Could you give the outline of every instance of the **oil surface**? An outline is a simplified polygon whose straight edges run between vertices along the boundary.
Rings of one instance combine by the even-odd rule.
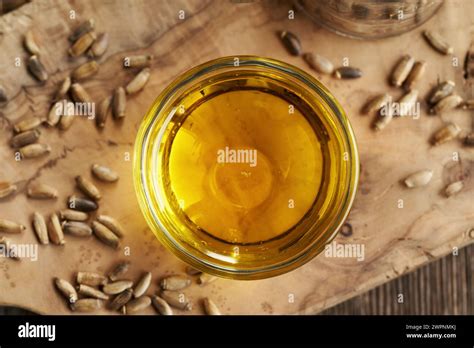
[[[195,107],[190,108],[173,138],[169,158],[169,179],[171,192],[183,213],[199,230],[225,242],[243,244],[263,242],[275,238],[290,230],[305,216],[315,201],[323,181],[324,152],[320,141],[321,137],[298,106],[277,94],[256,88],[229,91],[203,98]]]

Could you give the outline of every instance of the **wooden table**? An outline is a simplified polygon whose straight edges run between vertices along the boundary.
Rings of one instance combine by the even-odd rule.
[[[369,95],[387,91],[397,97],[402,93],[387,85],[386,79],[392,67],[402,54],[408,53],[429,63],[428,72],[419,89],[423,97],[438,79],[451,79],[457,83],[457,92],[463,96],[467,91],[462,78],[462,60],[471,41],[473,2],[459,0],[447,2],[437,15],[421,28],[401,36],[380,41],[356,41],[334,35],[316,26],[299,13],[293,21],[287,18],[288,4],[279,2],[238,3],[225,1],[69,1],[36,0],[0,18],[0,79],[12,100],[0,110],[0,180],[14,180],[22,190],[13,197],[0,203],[0,217],[22,222],[29,227],[22,235],[10,237],[16,243],[37,243],[29,223],[34,210],[47,214],[64,207],[66,197],[74,191],[74,176],[88,173],[91,162],[100,162],[114,167],[122,177],[117,185],[100,185],[104,195],[100,211],[118,217],[128,231],[123,245],[130,247],[132,264],[131,278],[136,279],[143,270],[152,270],[154,277],[152,291],[157,287],[157,279],[167,274],[183,271],[184,265],[160,245],[145,224],[137,205],[131,178],[131,161],[127,160],[132,151],[135,134],[143,115],[157,94],[175,77],[186,69],[210,59],[225,55],[252,54],[274,57],[307,69],[301,58],[288,56],[275,35],[276,31],[284,29],[298,33],[306,50],[313,50],[328,57],[338,64],[348,57],[351,65],[361,67],[364,77],[356,81],[339,81],[327,76],[319,77],[342,103],[352,122],[358,141],[362,167],[359,191],[349,219],[354,231],[350,237],[338,236],[337,243],[364,243],[366,260],[325,258],[323,254],[296,271],[271,279],[248,282],[219,280],[204,287],[194,285],[186,292],[194,302],[207,295],[212,296],[225,313],[315,313],[363,292],[472,242],[474,225],[473,192],[474,152],[454,141],[433,148],[428,141],[430,135],[449,119],[457,122],[465,131],[472,127],[469,113],[459,110],[435,117],[427,116],[425,105],[420,120],[404,119],[396,120],[380,134],[370,130],[371,118],[360,115],[359,109]],[[42,130],[42,140],[53,147],[51,155],[42,159],[16,162],[8,145],[12,122],[32,114],[45,116],[56,84],[85,59],[67,60],[66,55],[70,30],[82,20],[92,17],[96,20],[98,31],[107,31],[111,37],[111,46],[101,61],[100,73],[83,84],[97,102],[132,78],[132,73],[121,68],[122,57],[133,54],[148,53],[155,55],[150,82],[145,90],[130,100],[125,122],[119,125],[109,121],[104,132],[99,132],[89,120],[77,120],[69,131]],[[52,277],[57,276],[71,280],[77,270],[106,271],[118,260],[127,258],[119,251],[113,251],[93,239],[83,240],[68,238],[66,247],[40,246],[38,262],[0,260],[0,303],[15,305],[42,313],[70,313],[64,302],[53,290]],[[41,86],[28,75],[24,66],[14,67],[15,57],[27,57],[21,45],[21,37],[33,25],[43,40],[45,52],[42,58],[51,76],[46,86]],[[440,55],[427,46],[420,33],[425,28],[439,30],[453,45],[460,64],[454,68],[450,57]],[[25,184],[36,180],[54,184],[62,194],[56,202],[29,201],[23,192]],[[424,168],[434,169],[434,178],[428,187],[414,190],[405,189],[399,182],[407,175]],[[462,174],[465,178],[465,190],[448,200],[440,193],[444,186]],[[77,12],[77,20],[67,19],[71,8]],[[458,152],[461,161],[452,161],[453,152]],[[192,313],[201,313],[200,305]],[[404,208],[397,208],[401,198]],[[180,20],[181,9],[186,17]]]
[[[426,265],[353,298],[321,312],[324,315],[439,315],[474,315],[474,243],[464,248],[460,249],[457,255],[450,254]],[[398,302],[399,294],[403,295],[403,302]]]

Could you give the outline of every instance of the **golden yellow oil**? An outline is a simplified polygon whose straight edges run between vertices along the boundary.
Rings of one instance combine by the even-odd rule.
[[[295,93],[285,87],[258,78],[247,77],[212,86],[197,93],[191,93],[182,99],[176,114],[180,119],[169,138],[167,178],[169,194],[173,199],[175,209],[181,210],[177,215],[193,225],[193,229],[224,242],[239,245],[261,243],[275,238],[290,231],[312,210],[319,192],[327,191],[329,181],[324,179],[329,162],[328,135],[316,112]],[[220,160],[223,154],[225,162]]]
[[[300,110],[281,97],[258,89],[228,91],[202,100],[196,107],[189,110],[172,143],[169,164],[171,189],[185,215],[195,224],[212,236],[231,243],[252,243],[265,241],[274,238],[290,229],[300,221],[315,201],[322,179],[323,156],[317,134]]]
[[[137,138],[134,176],[140,204],[147,220],[157,237],[171,250],[187,262],[209,273],[240,279],[256,279],[282,273],[305,262],[323,250],[326,243],[332,239],[346,216],[353,200],[358,174],[358,159],[353,134],[346,117],[336,101],[320,83],[301,71],[284,63],[264,58],[240,56],[241,66],[234,66],[236,57],[223,57],[190,70],[179,77],[158,97],[141,126]]]

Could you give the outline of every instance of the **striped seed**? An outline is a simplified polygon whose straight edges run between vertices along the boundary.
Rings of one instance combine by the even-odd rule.
[[[72,71],[72,72],[71,76],[74,81],[78,81],[86,79],[94,75],[98,72],[99,68],[99,64],[96,61],[92,60],[81,65]]]
[[[99,103],[97,112],[96,123],[97,127],[102,128],[104,127],[109,114],[110,113],[112,98],[111,96],[107,96]]]
[[[174,291],[164,290],[163,292],[162,290],[160,297],[164,300],[171,306],[175,308],[188,311],[192,310],[192,305],[189,301],[185,294],[178,292]]]
[[[71,78],[68,76],[59,84],[55,94],[54,100],[56,101],[60,100],[64,98],[68,92],[71,86]]]
[[[130,262],[128,261],[124,261],[120,263],[108,274],[108,276],[111,281],[115,281],[119,279],[121,277],[128,272],[130,264]]]
[[[459,106],[463,103],[463,99],[458,95],[452,94],[437,102],[431,110],[430,110],[432,113],[439,114],[445,111],[453,109]]]
[[[99,299],[94,299],[86,298],[84,299],[80,299],[75,302],[71,304],[71,308],[73,311],[80,312],[93,312],[101,309],[103,306],[104,301]]]
[[[434,134],[432,138],[432,144],[436,146],[446,142],[454,139],[458,137],[458,136],[461,132],[461,129],[457,124],[453,123],[449,123],[443,127],[436,132]]]
[[[49,237],[49,238],[53,244],[59,245],[63,245],[65,244],[64,235],[59,219],[56,213],[52,213],[50,217],[50,221],[48,229]]]
[[[321,73],[330,74],[332,74],[334,70],[334,66],[330,60],[318,54],[314,54],[309,52],[304,54],[303,53],[303,57],[305,61],[306,61],[310,68]]]
[[[410,115],[417,102],[419,91],[414,89],[409,92],[405,94],[397,101],[400,106],[397,116],[401,116],[401,117],[405,116]]]
[[[92,224],[92,228],[94,233],[97,238],[105,244],[115,249],[119,248],[120,241],[118,237],[109,229],[105,226],[97,221],[93,221]]]
[[[88,93],[84,88],[83,86],[76,82],[71,85],[70,89],[70,93],[72,98],[75,102],[90,103],[92,102],[92,99]]]
[[[84,212],[89,212],[94,211],[98,209],[98,206],[96,202],[89,199],[84,198],[75,196],[76,195],[73,195],[69,197],[68,202],[68,208],[70,209],[79,211]]]
[[[173,313],[172,309],[168,303],[163,299],[156,295],[152,295],[154,296],[151,296],[152,303],[155,309],[162,315],[173,315]]]
[[[61,115],[59,122],[58,127],[61,131],[64,131],[70,128],[77,116],[68,114],[66,115]]]
[[[92,287],[88,285],[82,284],[78,284],[77,289],[78,293],[87,297],[95,298],[97,299],[108,300],[110,296],[106,294],[99,290]]]
[[[414,65],[405,81],[404,80],[403,86],[406,91],[411,91],[416,84],[423,76],[425,72],[426,68],[426,62],[422,61],[417,61]]]
[[[144,88],[150,77],[150,69],[148,68],[144,68],[129,82],[125,88],[126,93],[129,94],[133,94],[138,92]]]
[[[94,58],[98,58],[102,56],[106,51],[108,47],[109,43],[109,37],[108,33],[100,33],[90,48],[87,53],[89,57]]]
[[[103,285],[107,284],[107,278],[104,276],[94,272],[78,272],[77,274],[76,281],[78,284],[82,284],[92,286],[96,286]]]
[[[133,291],[130,287],[122,292],[115,296],[115,298],[111,301],[109,305],[109,309],[114,310],[118,310],[128,303],[132,298]]]
[[[28,60],[27,65],[29,71],[38,81],[43,82],[47,81],[49,77],[49,76],[44,66],[36,55],[31,55]]]
[[[24,119],[14,124],[13,128],[16,133],[26,132],[27,131],[35,129],[41,125],[42,121],[40,118],[36,117],[31,117]]]
[[[433,175],[433,171],[429,170],[423,170],[418,172],[414,173],[407,177],[404,181],[405,185],[409,188],[413,188],[422,186],[426,186],[431,180]]]
[[[91,168],[92,174],[98,179],[104,182],[115,182],[119,179],[119,175],[114,171],[110,168],[102,165],[97,164],[93,164]]]
[[[376,131],[380,131],[384,129],[392,120],[394,115],[393,108],[388,105],[390,107],[384,107],[380,110],[375,119],[373,126]]]
[[[123,87],[119,87],[114,91],[112,108],[113,112],[113,116],[117,119],[121,119],[121,118],[125,117],[126,105],[126,95],[125,90]]]
[[[27,195],[29,198],[36,199],[54,199],[58,197],[58,193],[57,189],[49,185],[41,183],[34,183],[29,185],[27,191]]]
[[[4,219],[0,219],[0,232],[12,234],[16,234],[20,233],[26,229],[26,227],[25,226],[20,224],[13,221],[8,220]]]
[[[162,290],[168,290],[175,291],[183,289],[188,287],[191,285],[191,281],[188,277],[179,275],[173,275],[163,278],[160,282],[160,286]]]
[[[98,215],[96,219],[102,224],[114,233],[117,237],[122,238],[124,235],[124,230],[120,223],[114,218],[106,215]]]
[[[366,103],[362,109],[362,113],[367,114],[369,114],[373,112],[378,111],[384,106],[391,100],[391,96],[389,94],[385,93],[377,96],[371,99]]]
[[[84,34],[77,39],[69,49],[68,52],[70,56],[75,57],[79,56],[86,52],[92,45],[97,38],[96,33],[92,31]]]
[[[38,239],[40,243],[44,245],[49,244],[48,232],[44,216],[37,212],[35,212],[33,216],[33,227]]]
[[[128,280],[120,280],[110,283],[109,283],[103,286],[103,292],[106,294],[111,295],[115,295],[121,293],[127,289],[132,288],[133,284],[133,282]]]
[[[360,78],[362,75],[362,71],[359,69],[354,67],[346,66],[345,66],[337,68],[334,72],[334,76],[338,79],[351,79]]]
[[[142,296],[129,301],[125,306],[125,314],[130,314],[142,311],[147,308],[151,305],[151,298],[147,296]]]
[[[42,156],[50,153],[51,152],[51,148],[49,145],[45,144],[34,143],[34,144],[27,145],[20,148],[19,151],[20,155],[24,158],[34,158]]]
[[[149,272],[145,272],[135,286],[133,290],[133,295],[136,299],[137,298],[145,294],[151,283],[152,274]]]
[[[65,105],[66,100],[62,100],[53,104],[48,114],[47,121],[46,119],[46,124],[51,127],[55,127],[60,121],[60,119],[62,115],[63,106]]]
[[[78,300],[78,296],[75,288],[67,281],[63,279],[58,278],[54,278],[54,282],[56,287],[63,296],[67,299],[69,303],[74,303]]]
[[[77,221],[82,222],[88,220],[89,216],[87,213],[70,209],[65,209],[60,211],[59,212],[59,216],[61,220],[66,220]]]
[[[92,231],[91,227],[87,224],[83,222],[75,221],[65,221],[67,222],[63,222],[62,227],[63,231],[67,234],[72,235],[78,237],[87,237],[92,235]]]
[[[392,72],[390,80],[391,84],[397,87],[403,86],[402,85],[407,78],[414,65],[415,61],[410,55],[404,55],[398,62]]]
[[[291,32],[287,31],[281,31],[280,33],[279,31],[279,36],[284,46],[291,55],[298,56],[301,54],[302,48],[301,43],[299,39],[296,35]]]
[[[440,53],[447,55],[453,53],[453,48],[442,36],[435,32],[427,30],[426,29],[423,33],[424,36],[427,41],[434,49]]]
[[[434,105],[442,99],[443,99],[448,96],[451,95],[454,90],[456,84],[452,81],[448,80],[439,84],[434,88],[433,89],[429,95],[428,99],[428,103],[433,106]]]
[[[79,175],[75,179],[77,187],[86,195],[96,201],[100,200],[101,198],[101,194],[99,190],[91,181],[84,177]]]
[[[136,55],[134,56],[125,57],[124,60],[123,64],[125,68],[142,68],[149,67],[155,56],[151,55]]]
[[[18,134],[13,137],[10,141],[10,146],[14,148],[18,148],[34,143],[39,139],[41,133],[38,129],[35,129],[27,131]]]

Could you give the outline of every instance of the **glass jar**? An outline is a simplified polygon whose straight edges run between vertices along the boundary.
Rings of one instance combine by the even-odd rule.
[[[313,21],[322,26],[341,35],[355,38],[366,39],[372,39],[381,38],[398,35],[413,29],[417,27],[432,17],[441,6],[444,0],[295,0],[296,8],[308,15]]]
[[[276,60],[252,56],[222,57],[200,65],[182,74],[159,95],[142,121],[136,140],[134,162],[134,182],[141,209],[152,231],[165,246],[188,264],[209,274],[236,279],[255,279],[273,276],[292,270],[318,255],[335,236],[347,216],[355,195],[359,172],[359,162],[355,138],[348,119],[338,102],[318,80],[296,67]]]

